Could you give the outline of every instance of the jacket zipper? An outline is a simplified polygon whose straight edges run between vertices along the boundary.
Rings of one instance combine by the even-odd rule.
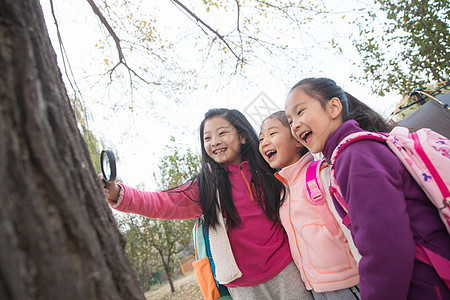
[[[241,163],[239,163],[239,166],[241,174],[247,186],[247,188],[250,194],[251,201],[254,201],[253,194],[251,190],[251,189],[250,185],[243,172]]]
[[[291,213],[291,197],[290,188],[286,181],[287,190],[289,199],[289,206],[288,204],[289,210],[289,218],[290,224],[294,234],[296,247],[300,257],[302,268],[302,272],[309,285],[312,287],[312,286],[305,272],[303,262],[303,257],[302,257],[297,238],[297,235],[294,226],[292,222]]]

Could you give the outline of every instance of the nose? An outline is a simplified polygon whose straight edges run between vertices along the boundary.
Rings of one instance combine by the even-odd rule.
[[[296,118],[292,120],[291,126],[291,130],[294,131],[294,130],[299,128],[301,125],[301,123],[299,119],[297,118]]]
[[[218,136],[214,136],[210,139],[212,140],[211,143],[212,146],[215,146],[220,144],[220,137]]]
[[[262,140],[260,144],[261,148],[264,148],[269,142],[267,138],[266,138],[262,139]]]

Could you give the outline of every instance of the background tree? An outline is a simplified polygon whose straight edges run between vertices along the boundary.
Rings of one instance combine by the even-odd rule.
[[[187,220],[153,220],[153,222],[146,220],[149,226],[147,227],[150,229],[148,238],[153,247],[157,250],[165,272],[167,274],[172,293],[175,292],[173,273],[174,269],[179,267],[176,255],[188,248],[192,248],[192,230],[195,220],[191,219]]]
[[[73,110],[66,92],[46,28],[41,8],[37,0],[7,0],[0,3],[0,99],[0,188],[4,194],[0,200],[0,299],[144,299],[134,271],[131,267],[123,249],[124,242],[104,197],[102,189],[89,157],[89,153],[77,126]]]
[[[84,12],[76,15],[70,7],[70,18],[63,9],[69,5],[54,0],[53,16],[48,14],[48,24],[59,24],[59,35],[64,43],[59,58],[71,62],[73,73],[67,72],[73,87],[73,93],[82,93],[88,110],[94,112],[91,130],[98,136],[113,141],[118,149],[123,150],[129,144],[145,144],[149,139],[143,138],[141,119],[145,119],[145,128],[161,128],[152,137],[155,142],[151,150],[158,152],[154,157],[161,156],[161,145],[166,145],[169,134],[175,134],[189,138],[193,124],[197,123],[200,111],[207,107],[229,105],[241,110],[265,88],[272,92],[287,90],[296,81],[307,74],[332,76],[328,70],[322,72],[311,57],[329,47],[324,31],[316,32],[317,24],[324,25],[326,16],[338,14],[328,12],[328,0],[274,1],[247,0],[243,1],[224,0],[214,1],[132,1],[110,0],[100,1],[80,1],[77,7]],[[82,37],[76,40],[72,28],[77,19],[84,20],[93,27],[82,31]],[[134,152],[132,161],[143,161],[148,155]],[[281,105],[284,95],[275,95],[272,99]],[[262,80],[276,83],[277,87],[260,84]],[[84,32],[90,32],[89,37],[96,36],[91,44]],[[86,48],[92,50],[75,61]],[[325,31],[327,35],[334,33],[336,26]],[[125,160],[131,151],[122,151],[122,156]],[[179,109],[179,105],[185,105],[189,113]],[[104,127],[105,120],[112,120]],[[232,92],[238,84],[237,93]],[[340,73],[341,78],[348,77]],[[186,122],[176,122],[182,119]]]
[[[133,267],[136,271],[141,287],[145,291],[149,290],[153,280],[154,274],[162,269],[158,254],[149,241],[150,231],[149,233],[150,228],[148,222],[150,219],[142,217],[143,216],[132,214],[115,214],[118,221],[120,230],[125,235],[127,242],[125,249],[128,256]]]
[[[81,134],[87,146],[90,156],[93,165],[96,172],[99,173],[101,172],[100,160],[99,159],[101,151],[105,146],[102,140],[97,138],[89,127],[89,119],[90,115],[86,108],[81,101],[75,99],[71,99],[71,104],[74,110],[75,115],[77,124],[79,128]],[[117,156],[116,154],[116,159],[118,159]]]
[[[216,60],[212,60],[213,65],[220,68],[231,66],[237,72],[248,64],[253,64],[261,62],[261,53],[269,54],[268,59],[285,60],[307,57],[308,53],[304,50],[299,52],[297,47],[288,46],[287,41],[299,37],[292,34],[293,27],[296,31],[306,33],[302,27],[312,21],[315,16],[327,14],[326,5],[321,1],[312,1],[304,0],[295,2],[283,0],[274,1],[248,0],[244,1],[222,0],[213,1],[209,0],[198,4],[189,2],[173,0],[169,1],[195,26],[187,29],[177,28],[180,33],[188,33],[187,37],[196,41],[197,50],[207,55],[200,55],[202,66],[209,58],[215,58],[214,52],[223,53],[218,65]],[[109,55],[104,59],[109,74],[113,73],[119,66],[124,66],[131,74],[138,75],[137,69],[143,74],[154,75],[150,67],[157,67],[159,63],[166,64],[168,58],[172,63],[177,61],[170,57],[170,49],[178,46],[174,42],[160,35],[163,30],[163,22],[150,12],[151,7],[144,1],[104,1],[102,5],[98,5],[92,0],[86,0],[108,33],[108,39],[99,39],[98,48],[102,50],[109,50],[104,45],[110,45],[116,50],[113,56]],[[127,62],[127,57],[133,51],[142,52],[151,57],[152,62],[148,65],[138,61]],[[141,76],[136,76],[143,81],[159,85],[167,79],[160,76],[155,80],[148,80]],[[188,41],[178,34],[177,39]],[[191,32],[194,27],[199,29]],[[187,45],[191,47],[192,41]]]
[[[362,63],[364,74],[360,75],[356,74],[352,77],[362,84],[369,85],[372,91],[380,95],[390,92],[396,92],[402,95],[407,95],[415,88],[428,86],[449,79],[450,43],[450,12],[448,0],[427,0],[421,1],[415,0],[411,1],[401,0],[392,1],[384,0],[376,0],[373,5],[360,13],[365,16],[359,18],[355,21],[359,28],[359,33],[350,36],[354,45],[361,56],[361,60],[354,63],[358,66]]]
[[[192,91],[205,88],[219,89],[236,77],[246,76],[246,70],[270,65],[274,76],[283,76],[286,72],[281,73],[282,66],[288,68],[287,72],[297,67],[295,63],[309,57],[311,48],[305,45],[312,36],[306,26],[315,17],[325,15],[326,8],[322,1],[262,1],[258,0],[236,1],[229,0],[189,2],[185,1],[154,2],[150,1],[102,1],[86,0],[93,17],[100,26],[95,53],[100,53],[100,59],[91,60],[87,57],[76,66],[85,64],[89,71],[77,72],[65,72],[68,81],[79,83],[70,85],[73,89],[73,93],[82,93],[86,97],[88,106],[92,108],[92,102],[99,102],[110,110],[133,110],[137,108],[151,110],[161,96],[171,102],[181,101],[180,92]],[[61,53],[60,58],[68,63],[80,54],[64,45],[69,35],[65,26],[69,21],[58,14],[61,10],[51,4],[52,20],[56,25]],[[162,6],[173,6],[176,15],[170,17],[170,23],[159,13]],[[98,97],[90,95],[85,91],[106,91]],[[69,64],[65,62],[65,68],[71,69]],[[179,19],[189,21],[181,23]],[[80,81],[82,75],[85,82]]]
[[[132,264],[136,270],[142,287],[146,289],[150,287],[150,283],[152,276],[157,270],[162,269],[167,275],[172,292],[176,292],[173,282],[173,270],[178,267],[176,256],[179,253],[187,249],[192,252],[192,230],[195,220],[168,220],[150,219],[145,217],[134,215],[130,216],[128,215],[120,219],[121,228],[127,238],[128,243],[126,249]],[[160,189],[165,190],[178,186],[182,184],[199,172],[200,162],[200,157],[188,149],[184,153],[177,147],[175,138],[171,137],[171,144],[165,147],[167,154],[161,158],[158,166],[159,174],[155,172],[154,175]]]

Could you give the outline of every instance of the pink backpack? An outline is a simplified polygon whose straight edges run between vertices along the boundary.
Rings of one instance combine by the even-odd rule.
[[[397,126],[389,133],[358,132],[350,135],[343,139],[333,152],[331,159],[332,166],[341,152],[345,147],[352,143],[362,139],[371,139],[386,143],[392,151],[401,161],[429,198],[439,211],[440,216],[448,231],[450,231],[450,141],[441,135],[429,129],[424,128],[410,134],[407,128]],[[332,186],[331,191],[336,197],[339,203],[346,209],[346,204],[341,203],[340,191],[336,191],[336,186]],[[332,168],[332,174],[334,180],[334,168]]]
[[[333,152],[331,159],[331,164],[333,167],[337,158],[344,148],[350,144],[359,140],[370,139],[386,143],[393,153],[397,156],[437,209],[442,220],[450,234],[450,141],[443,136],[427,128],[421,129],[416,132],[410,133],[408,128],[397,126],[389,133],[358,132],[350,135],[343,139]],[[444,281],[450,286],[450,269],[446,269],[449,264],[448,261],[420,245],[416,243],[416,257],[426,263],[433,266]],[[336,199],[347,213],[348,207],[337,184],[334,172],[334,167],[331,168],[332,178],[332,184],[330,187],[330,192]],[[348,227],[350,223],[348,213],[342,221]]]

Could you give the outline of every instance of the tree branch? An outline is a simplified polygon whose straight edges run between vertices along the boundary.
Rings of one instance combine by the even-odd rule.
[[[237,20],[236,29],[237,29],[240,41],[241,55],[243,56],[244,51],[243,46],[244,44],[242,38],[242,34],[240,28],[240,9],[241,7],[239,3],[239,0],[235,0],[237,8]],[[236,69],[238,65],[236,63]],[[243,64],[243,60],[242,58],[242,62]],[[240,61],[236,62],[239,63],[239,62]]]
[[[122,64],[126,67],[128,71],[132,73],[138,78],[144,82],[148,84],[150,84],[150,83],[140,76],[130,67],[128,65],[126,62],[125,57],[123,53],[122,48],[120,44],[121,40],[118,37],[114,30],[103,15],[98,7],[94,2],[93,0],[87,0],[87,1],[90,5],[93,11],[97,16],[105,27],[110,35],[111,35],[115,43],[119,58],[119,62],[109,71],[111,77],[112,72],[121,64]]]
[[[177,0],[171,0],[174,4],[178,6],[192,17],[203,26],[205,27],[215,35],[223,42],[233,55],[234,56],[235,56],[238,61],[239,62],[243,62],[243,59],[234,52],[230,45],[222,35],[217,31],[213,29],[195,14],[179,1]]]
[[[112,37],[113,38],[116,45],[116,48],[118,52],[120,62],[125,64],[125,59],[120,44],[120,40],[116,34],[114,30],[107,21],[96,4],[95,4],[93,0],[87,0],[91,7],[94,12],[100,20],[101,22],[106,28],[108,32]]]
[[[66,75],[68,81],[74,93],[75,101],[79,98],[77,98],[77,92],[82,100],[82,95],[81,91],[78,86],[76,82],[75,76],[73,74],[71,67],[63,42],[60,31],[59,26],[54,9],[53,1],[51,0],[50,1],[50,6],[52,15],[55,25],[59,44],[61,53],[61,57],[64,68],[64,71]],[[73,78],[73,84],[71,79],[71,78]],[[70,77],[68,72],[70,72]],[[66,63],[66,59],[67,61],[67,66]]]

